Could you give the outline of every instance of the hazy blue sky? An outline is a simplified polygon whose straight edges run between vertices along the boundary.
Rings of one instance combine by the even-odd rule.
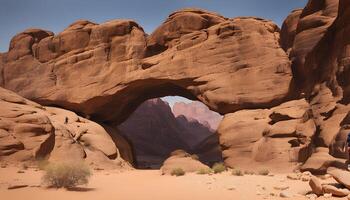
[[[112,19],[124,18],[133,19],[139,23],[147,33],[151,33],[154,29],[162,23],[170,13],[176,10],[187,7],[197,7],[217,12],[226,17],[247,16],[256,16],[272,20],[281,25],[286,16],[294,9],[304,7],[306,4],[307,0],[0,0],[0,52],[4,52],[8,50],[9,42],[14,35],[30,27],[36,27],[52,31],[58,33],[74,21],[80,19],[87,19],[94,22],[99,23]],[[179,99],[168,98],[171,104]]]

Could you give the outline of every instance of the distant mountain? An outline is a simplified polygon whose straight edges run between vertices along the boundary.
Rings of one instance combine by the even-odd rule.
[[[179,116],[182,115],[186,116],[187,120],[192,118],[198,120],[200,123],[209,127],[213,130],[216,130],[219,124],[223,117],[219,114],[210,110],[208,107],[203,104],[195,101],[190,103],[178,102],[175,103],[172,110],[175,116]]]
[[[221,161],[221,154],[217,136],[211,129],[192,118],[190,119],[182,115],[175,117],[171,110],[169,104],[159,99],[152,99],[143,103],[125,122],[118,126],[118,128],[123,136],[127,138],[133,146],[137,167],[142,168],[159,168],[163,161],[169,156],[171,152],[177,149],[182,149],[188,152],[197,154],[204,163],[211,163]]]

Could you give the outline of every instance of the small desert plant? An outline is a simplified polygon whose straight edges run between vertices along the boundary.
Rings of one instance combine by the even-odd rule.
[[[254,171],[246,170],[245,169],[244,174],[249,175],[254,175],[256,173]]]
[[[199,156],[195,154],[193,154],[192,153],[191,158],[195,160],[199,160]]]
[[[243,176],[244,175],[242,171],[239,169],[233,169],[232,174],[232,175],[237,176]]]
[[[89,167],[82,163],[49,163],[45,168],[45,173],[43,177],[42,178],[43,183],[48,185],[50,187],[62,188],[61,187],[67,188],[71,188],[76,186],[79,185],[87,184],[90,176],[91,176],[91,172],[89,168]]]
[[[209,168],[203,168],[201,169],[196,173],[202,175],[206,174],[210,174],[214,172]]]
[[[215,174],[220,173],[225,171],[226,169],[225,165],[222,163],[215,163],[212,168],[212,169]]]
[[[269,170],[267,169],[263,169],[259,170],[258,174],[260,175],[267,176],[269,174]]]
[[[172,170],[171,173],[172,176],[181,176],[185,175],[185,171],[181,168],[176,168]]]

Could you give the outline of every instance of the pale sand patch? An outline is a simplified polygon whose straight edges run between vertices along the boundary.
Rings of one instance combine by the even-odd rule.
[[[9,167],[11,168],[0,168],[0,195],[1,199],[12,200],[20,200],[24,199],[29,200],[33,199],[68,200],[72,199],[77,200],[107,200],[111,199],[130,200],[195,200],[199,199],[224,200],[281,199],[287,199],[278,197],[280,190],[273,189],[277,186],[286,185],[290,187],[285,191],[296,196],[288,199],[308,199],[300,194],[311,190],[307,182],[286,179],[286,174],[277,174],[271,177],[269,176],[247,175],[239,177],[226,172],[222,174],[208,175],[198,175],[193,173],[180,177],[166,176],[162,176],[158,170],[134,170],[121,172],[115,171],[95,171],[88,185],[83,187],[81,191],[68,191],[64,189],[50,189],[34,187],[29,187],[12,190],[7,190],[8,184],[27,184],[30,186],[35,186],[40,185],[42,172],[31,169],[25,170],[25,173],[17,173],[17,168]],[[278,196],[270,196],[273,193]]]

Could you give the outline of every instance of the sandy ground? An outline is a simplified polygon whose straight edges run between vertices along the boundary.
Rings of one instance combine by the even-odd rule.
[[[51,189],[40,187],[42,172],[31,169],[24,170],[24,173],[17,173],[18,168],[10,167],[6,168],[0,168],[0,199],[9,200],[20,200],[24,199],[29,200],[33,199],[68,200],[72,199],[77,200],[94,200],[98,199],[105,200],[113,199],[128,200],[195,200],[199,199],[203,200],[207,199],[226,200],[279,199],[287,199],[279,197],[281,191],[274,188],[277,186],[290,186],[285,192],[292,195],[291,199],[307,199],[303,194],[307,193],[310,189],[307,182],[303,182],[298,180],[290,180],[286,178],[286,174],[275,174],[271,176],[248,175],[240,176],[234,176],[227,172],[221,174],[209,175],[200,175],[193,173],[189,173],[184,176],[178,177],[164,175],[163,177],[158,170],[132,170],[123,172],[113,171],[95,171],[88,185],[83,187],[76,191],[68,191],[65,189]],[[7,186],[17,184],[26,184],[30,187],[8,190]],[[322,197],[317,199],[324,199]]]

